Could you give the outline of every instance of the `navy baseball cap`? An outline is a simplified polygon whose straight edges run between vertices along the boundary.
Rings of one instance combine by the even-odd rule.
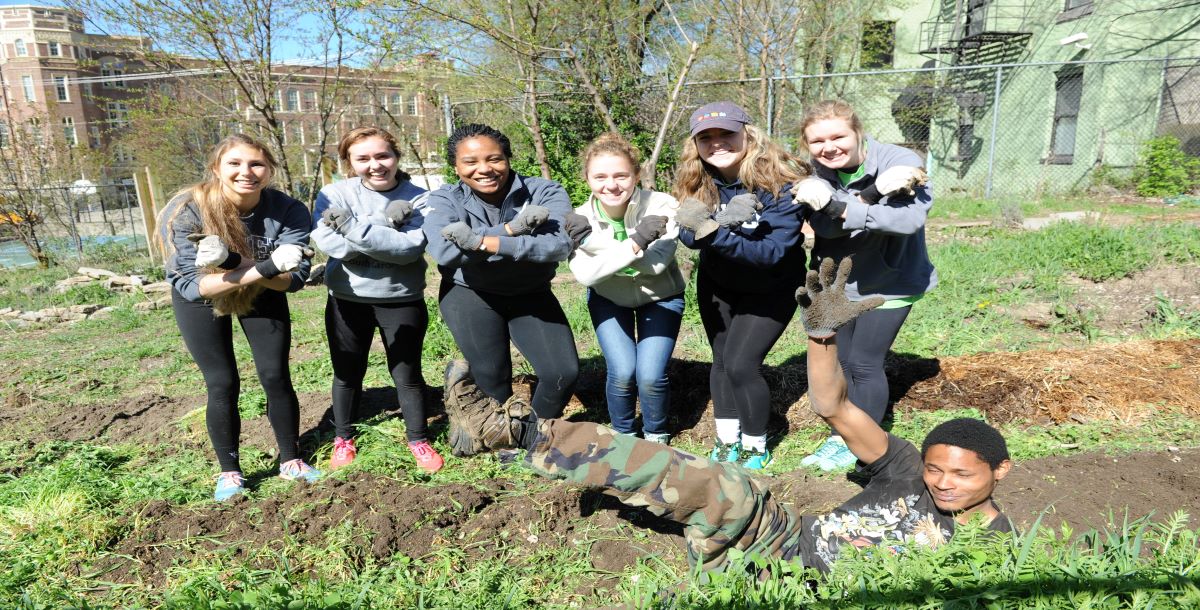
[[[693,137],[701,131],[711,128],[718,128],[733,132],[740,132],[746,124],[751,122],[748,114],[741,108],[732,102],[722,101],[704,105],[695,111],[690,117],[690,133]]]

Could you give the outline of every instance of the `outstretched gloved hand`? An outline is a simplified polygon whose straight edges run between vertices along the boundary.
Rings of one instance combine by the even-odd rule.
[[[845,211],[845,204],[833,198],[834,190],[826,181],[818,178],[808,178],[795,184],[792,190],[794,202],[808,205],[813,211],[818,211],[834,219],[840,219]]]
[[[715,215],[714,219],[718,224],[727,228],[736,227],[753,218],[756,212],[760,211],[763,206],[756,196],[748,193],[744,193],[731,198],[724,208]]]
[[[838,264],[835,278],[834,271],[834,262],[832,258],[826,258],[821,262],[820,271],[810,270],[807,274],[805,284],[796,290],[795,297],[802,310],[801,319],[806,332],[813,339],[823,339],[833,336],[838,328],[857,317],[864,312],[882,305],[885,300],[882,296],[871,296],[857,302],[851,302],[845,294],[845,285],[852,266],[851,259],[847,256]]]
[[[293,244],[284,244],[279,246],[273,251],[268,259],[258,262],[255,267],[262,277],[269,279],[297,269],[303,259],[312,257],[315,253],[312,249]]]
[[[699,200],[692,198],[687,198],[681,204],[676,215],[676,220],[679,225],[694,232],[696,239],[703,239],[715,231],[721,225],[712,218],[710,208]]]
[[[343,208],[338,208],[330,207],[323,211],[321,216],[322,222],[336,233],[345,236],[349,231],[355,220],[354,215],[350,210]]]
[[[475,251],[479,250],[483,240],[481,236],[477,235],[466,223],[460,221],[451,223],[442,228],[441,235],[446,239],[464,251]]]
[[[574,212],[570,212],[564,216],[563,228],[572,241],[572,248],[576,249],[592,234],[592,228],[588,219],[584,216]]]
[[[523,207],[514,219],[508,223],[508,228],[512,236],[525,235],[530,234],[539,226],[549,218],[549,210],[542,206],[534,205],[530,204]]]
[[[385,217],[391,222],[394,227],[399,228],[409,217],[413,210],[413,204],[407,200],[397,200],[391,202],[385,207],[384,212]]]
[[[241,255],[235,252],[230,252],[219,236],[197,233],[186,236],[188,240],[196,244],[197,250],[194,262],[196,267],[217,267],[228,270],[236,269],[240,265]]]
[[[631,234],[629,234],[629,239],[637,245],[639,249],[644,251],[653,242],[658,239],[665,233],[668,220],[665,216],[659,215],[647,215],[641,219]]]

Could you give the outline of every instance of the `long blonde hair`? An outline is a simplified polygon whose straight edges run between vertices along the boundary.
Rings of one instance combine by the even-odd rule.
[[[740,163],[738,177],[745,188],[752,192],[760,188],[778,197],[785,186],[813,174],[808,163],[792,155],[770,139],[763,131],[752,125],[746,124],[743,128],[745,135],[744,149],[745,153]],[[706,164],[700,157],[694,137],[689,137],[684,143],[671,194],[680,202],[688,198],[695,198],[715,209],[719,200],[717,186]]]
[[[239,133],[228,136],[222,140],[209,152],[202,181],[181,189],[172,197],[172,201],[185,197],[195,203],[201,219],[203,233],[218,236],[231,252],[236,252],[244,258],[254,259],[245,228],[235,201],[226,196],[218,170],[222,157],[230,150],[241,145],[254,149],[262,154],[269,167],[268,183],[278,170],[278,164],[274,156],[264,144],[248,135]],[[261,285],[253,284],[212,299],[214,315],[242,315],[250,312],[254,299],[264,290]],[[188,205],[181,201],[165,224],[160,217],[159,224],[167,229],[160,232],[164,253],[168,252],[173,246],[167,237],[172,233],[172,226],[177,217]]]
[[[802,117],[800,124],[801,135],[807,144],[806,129],[813,123],[824,120],[839,119],[844,121],[857,135],[860,147],[865,140],[865,134],[862,121],[852,106],[841,100],[832,99],[820,101],[809,107]]]

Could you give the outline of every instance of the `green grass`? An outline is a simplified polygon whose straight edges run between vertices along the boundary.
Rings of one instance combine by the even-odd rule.
[[[1154,199],[1136,200],[1104,200],[1088,195],[1068,195],[1044,196],[1036,199],[1000,197],[989,200],[953,194],[938,194],[929,216],[932,223],[948,222],[1003,221],[1048,216],[1055,213],[1081,211],[1088,211],[1102,214],[1127,216],[1148,219],[1155,218],[1168,221],[1195,211],[1187,206],[1169,207]]]
[[[779,564],[766,582],[746,577],[735,569],[707,581],[680,586],[690,578],[676,558],[648,556],[618,576],[592,569],[587,550],[599,537],[646,535],[636,528],[600,532],[581,519],[570,546],[531,555],[511,546],[496,561],[475,561],[451,546],[422,557],[365,558],[351,544],[361,524],[345,522],[316,544],[284,539],[269,548],[195,552],[168,570],[167,584],[114,587],[103,570],[115,544],[137,526],[125,518],[154,498],[205,511],[215,470],[207,449],[150,445],[20,441],[20,430],[7,430],[9,440],[0,441],[0,592],[0,606],[21,608],[112,607],[225,608],[459,608],[595,607],[620,602],[637,607],[1010,607],[1033,608],[1186,607],[1197,604],[1197,533],[1173,521],[1158,525],[1132,521],[1090,538],[1036,529],[1013,542],[988,542],[963,534],[938,551],[911,549],[901,557],[866,552],[842,562],[831,576],[806,585],[808,574]],[[1162,264],[1200,265],[1200,229],[1185,223],[1156,222],[1115,227],[1104,224],[1060,224],[1035,233],[989,228],[956,230],[929,247],[941,279],[939,287],[917,303],[894,348],[899,353],[923,357],[1021,350],[1106,338],[1085,315],[1066,316],[1050,334],[1034,330],[1002,313],[1000,308],[1041,300],[1070,308],[1076,296],[1062,279],[1069,275],[1098,280],[1119,278]],[[28,394],[40,410],[80,409],[149,392],[200,399],[204,383],[180,340],[170,311],[135,312],[136,297],[83,287],[58,295],[50,288],[75,267],[0,271],[0,307],[34,308],[85,301],[115,306],[111,318],[49,328],[14,329],[0,325],[0,359],[7,365],[0,384],[4,397]],[[358,441],[364,453],[353,469],[401,486],[507,483],[512,494],[529,495],[550,485],[524,469],[503,467],[496,459],[451,457],[441,426],[431,430],[448,467],[432,476],[414,469],[401,420],[381,418],[360,422]],[[1101,422],[1040,426],[1018,421],[1004,428],[1014,458],[1024,460],[1096,449],[1115,453],[1197,443],[1200,423],[1165,407],[1137,427]],[[307,290],[289,297],[293,316],[293,379],[299,392],[327,393],[331,374],[324,334],[324,291]],[[602,364],[579,285],[567,281],[554,286],[570,321],[587,375],[600,375]],[[1200,313],[1179,309],[1161,296],[1154,301],[1154,321],[1139,337],[1200,338]],[[422,373],[434,385],[456,349],[432,299],[426,299],[431,321],[426,339]],[[243,384],[239,408],[245,418],[262,417],[266,404],[243,336],[233,333]],[[790,470],[823,438],[825,428],[812,425],[780,439],[773,449],[777,471]],[[710,354],[700,323],[691,286],[676,358],[707,362]],[[269,477],[275,466],[269,452],[245,447],[242,457],[247,473],[267,478],[250,492],[251,502],[286,492],[290,485]],[[899,413],[891,431],[914,441],[942,420],[978,412],[944,411]],[[794,323],[768,357],[768,367],[803,358],[803,335]],[[958,218],[992,214],[993,203],[939,199],[940,212]],[[391,387],[381,350],[371,355],[366,387]],[[152,274],[150,263],[131,257],[92,265]],[[1022,204],[1022,212],[1077,209],[1069,198]],[[184,415],[179,434],[202,434],[203,410]],[[589,584],[613,575],[612,594],[590,594]],[[327,459],[329,438],[324,438],[315,458]],[[663,603],[663,590],[675,591],[674,606]],[[517,358],[517,373],[533,373],[528,364]],[[698,443],[682,447],[701,454],[708,448]]]

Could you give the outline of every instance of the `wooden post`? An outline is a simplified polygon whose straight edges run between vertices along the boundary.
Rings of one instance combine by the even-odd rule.
[[[162,262],[162,254],[159,250],[156,239],[154,237],[156,229],[156,215],[152,192],[152,188],[149,177],[149,168],[144,172],[134,172],[135,189],[142,218],[142,228],[147,241],[150,257],[153,262]]]

